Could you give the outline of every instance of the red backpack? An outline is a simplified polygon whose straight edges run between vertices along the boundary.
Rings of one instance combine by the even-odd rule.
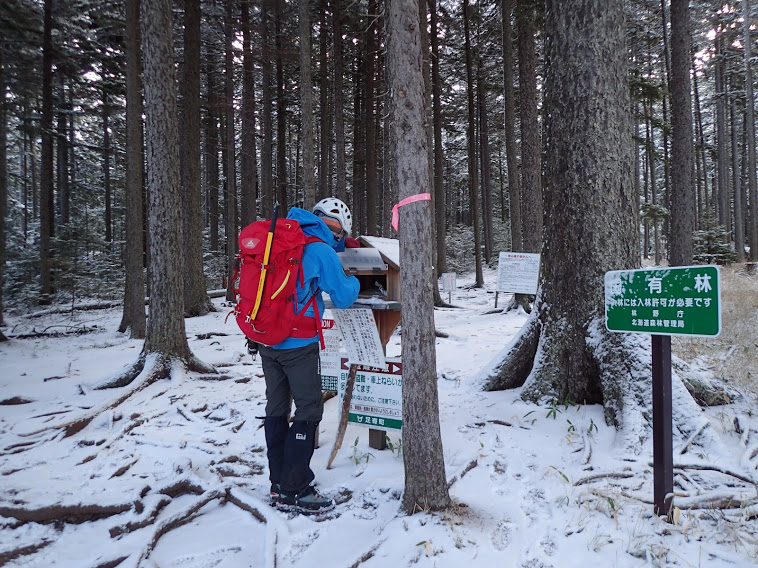
[[[240,251],[237,257],[239,269],[239,283],[235,290],[238,300],[233,312],[240,328],[246,337],[254,342],[269,346],[280,343],[289,337],[309,338],[318,334],[321,338],[320,319],[315,293],[297,313],[296,283],[303,285],[303,274],[301,262],[305,244],[322,240],[315,237],[307,237],[296,220],[279,218],[254,222],[243,229],[239,236]],[[305,312],[312,303],[316,317],[306,316]],[[266,257],[267,245],[270,249]]]

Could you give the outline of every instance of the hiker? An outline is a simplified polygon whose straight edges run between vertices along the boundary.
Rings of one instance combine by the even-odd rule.
[[[319,367],[319,334],[309,338],[289,337],[280,343],[272,346],[259,345],[266,386],[267,405],[264,425],[271,484],[270,494],[278,508],[307,513],[321,513],[334,508],[334,501],[319,494],[311,484],[315,477],[310,465],[318,425],[322,417],[323,407]],[[352,227],[352,218],[348,208],[340,199],[328,198],[319,202],[311,212],[295,207],[290,210],[287,218],[297,220],[306,236],[322,239],[306,245],[302,257],[303,285],[297,281],[297,308],[298,312],[315,295],[319,314],[323,314],[324,306],[321,291],[328,293],[334,306],[343,309],[348,307],[357,299],[360,284],[355,276],[346,276],[335,249],[344,242]],[[291,399],[295,402],[294,420],[290,423]],[[305,314],[314,315],[312,304]]]

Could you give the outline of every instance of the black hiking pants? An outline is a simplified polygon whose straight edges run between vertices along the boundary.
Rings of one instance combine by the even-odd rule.
[[[264,424],[271,483],[280,484],[283,493],[297,493],[306,488],[315,477],[309,465],[314,449],[315,433],[323,413],[323,403],[319,370],[319,344],[315,343],[299,348],[280,350],[261,345],[259,349],[266,383],[267,404]],[[291,427],[288,420],[292,399],[296,408]]]

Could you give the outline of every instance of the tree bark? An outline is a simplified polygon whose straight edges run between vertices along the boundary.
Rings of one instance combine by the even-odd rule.
[[[226,0],[225,31],[225,113],[226,153],[226,199],[225,226],[227,265],[227,301],[234,301],[236,296],[233,290],[233,281],[234,266],[238,245],[237,239],[238,233],[236,215],[236,153],[234,91],[234,53],[235,29],[233,15],[234,0]]]
[[[202,206],[200,159],[201,138],[200,123],[200,55],[201,13],[200,0],[185,0],[184,43],[184,56],[183,75],[181,83],[182,97],[180,128],[182,132],[181,141],[181,173],[183,206],[180,211],[183,223],[183,239],[184,257],[183,270],[184,292],[184,312],[186,317],[202,316],[214,309],[207,294],[207,287],[203,267],[202,234]]]
[[[261,0],[261,36],[262,50],[261,59],[262,73],[261,77],[262,115],[261,183],[263,210],[260,215],[265,218],[271,215],[275,198],[275,189],[273,185],[273,110],[271,86],[272,72],[272,49],[270,35],[270,25],[271,9],[273,0]]]
[[[129,327],[131,339],[141,339],[145,338],[146,322],[144,302],[145,294],[143,220],[143,192],[144,158],[142,116],[143,115],[140,38],[139,23],[140,0],[127,0],[126,7],[126,186],[126,205],[125,290],[122,320],[118,331],[123,332]]]
[[[300,43],[300,76],[301,118],[302,124],[301,143],[303,154],[303,209],[312,210],[316,202],[316,191],[314,170],[315,166],[313,110],[313,99],[311,69],[311,35],[309,5],[309,0],[298,0],[299,10],[298,14]],[[334,13],[333,17],[336,21],[340,17]],[[341,41],[341,38],[335,38],[335,42]],[[344,167],[344,152],[342,158]],[[340,114],[337,110],[336,114]]]
[[[441,106],[441,95],[440,56],[438,32],[438,17],[436,0],[428,0],[431,14],[431,28],[430,32],[431,54],[432,89],[434,153],[434,188],[436,227],[436,263],[438,274],[447,273],[446,246],[446,205],[444,181],[443,175],[444,159],[442,137],[442,126],[443,122]]]
[[[365,210],[366,214],[366,234],[371,235],[377,235],[377,149],[375,115],[375,83],[377,42],[376,36],[378,12],[376,0],[368,0],[368,23],[366,30],[364,77],[365,96],[363,109],[365,114],[365,124],[366,192]]]
[[[5,264],[6,238],[6,221],[8,197],[7,144],[8,124],[8,116],[6,98],[5,67],[5,48],[4,43],[0,41],[0,326],[4,326],[4,314],[3,291]],[[0,342],[7,340],[0,329]]]
[[[335,195],[344,202],[348,203],[346,176],[347,178],[345,128],[344,115],[344,63],[342,29],[343,9],[342,0],[332,0],[332,7],[333,39],[334,97],[334,131],[335,153]]]
[[[112,197],[110,173],[111,152],[110,149],[110,104],[107,91],[104,87],[102,94],[102,117],[103,139],[103,178],[105,209],[104,213],[105,235],[105,241],[109,243],[113,241],[112,226]]]
[[[53,120],[52,53],[53,49],[52,36],[52,13],[54,5],[54,0],[45,0],[44,7],[44,24],[42,54],[42,101],[41,126],[40,195],[40,295],[39,303],[46,306],[52,302],[53,286],[52,261],[52,241],[54,230],[53,148],[53,135],[52,130]]]
[[[537,13],[535,0],[517,0],[516,19],[518,32],[519,92],[521,127],[521,194],[523,239],[524,251],[531,253],[540,253],[542,248],[543,216],[543,202],[541,182],[540,151],[540,127],[538,119],[537,92],[536,43],[536,21]]]
[[[257,220],[256,201],[258,187],[258,181],[256,139],[254,60],[251,35],[250,8],[250,2],[242,2],[241,7],[241,13],[243,37],[243,83],[241,107],[241,131],[240,222],[242,228]]]
[[[402,508],[411,514],[419,510],[439,510],[450,504],[446,478],[439,422],[432,292],[432,208],[430,202],[420,201],[400,208],[400,261],[407,271],[420,277],[403,279],[401,284],[404,307],[403,375],[403,456],[405,468],[405,489]],[[391,146],[394,152],[394,177],[398,184],[400,199],[431,190],[425,108],[418,0],[390,0],[387,13],[387,47],[391,120],[393,125]]]
[[[511,250],[515,252],[523,252],[520,185],[519,179],[517,149],[515,129],[515,105],[513,63],[513,35],[511,23],[511,17],[513,9],[513,0],[502,0],[503,67],[504,87],[504,124],[506,151],[510,221]]]
[[[743,14],[743,22],[745,69],[746,108],[748,175],[748,206],[749,210],[748,225],[748,241],[750,248],[749,259],[752,263],[758,261],[758,182],[756,178],[756,143],[753,87],[751,53],[750,16],[750,5],[749,0],[743,0],[742,4]]]
[[[470,6],[468,0],[464,0],[462,6],[464,22],[465,44],[465,52],[468,104],[467,142],[468,188],[470,201],[469,208],[471,215],[474,235],[475,275],[475,287],[484,287],[482,260],[480,224],[479,218],[480,212],[478,185],[478,170],[476,140],[476,111],[474,93],[475,86],[474,82],[473,65],[474,57],[470,37]]]
[[[673,266],[686,266],[692,263],[694,248],[693,234],[695,229],[695,203],[692,176],[694,160],[690,67],[689,0],[671,0],[671,78],[672,128],[671,181],[669,242],[669,263]]]
[[[153,0],[141,4],[142,43],[144,56],[144,72],[147,162],[147,178],[149,202],[150,254],[151,263],[150,278],[150,314],[142,357],[154,353],[188,362],[191,356],[186,337],[183,314],[183,300],[182,267],[183,258],[181,218],[179,212],[180,204],[180,185],[176,89],[172,28],[171,0]]]
[[[285,97],[283,49],[283,43],[281,27],[283,0],[275,0],[274,5],[276,74],[277,110],[277,150],[276,154],[277,158],[276,180],[278,200],[283,212],[289,209],[287,189],[288,181],[287,169],[286,116],[286,110],[287,102]]]
[[[741,188],[740,177],[739,153],[738,132],[739,128],[736,107],[737,103],[735,95],[732,94],[730,104],[731,147],[732,155],[732,171],[734,214],[734,222],[733,220],[734,232],[733,237],[736,255],[736,260],[739,264],[745,262],[745,251],[744,247],[745,239],[742,203],[743,201],[743,192]]]
[[[609,333],[604,326],[604,275],[608,270],[635,268],[639,265],[633,170],[631,126],[623,0],[548,0],[546,4],[546,66],[545,100],[547,123],[546,189],[545,193],[546,219],[541,281],[533,315],[518,337],[497,357],[484,386],[488,389],[524,385],[522,397],[530,401],[549,400],[604,404],[606,422],[620,426],[630,425],[629,445],[640,431],[636,426],[648,396],[649,366],[638,354],[641,349],[637,336]]]

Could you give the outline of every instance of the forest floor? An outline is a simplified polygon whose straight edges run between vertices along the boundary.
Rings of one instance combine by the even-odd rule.
[[[485,270],[485,288],[472,288],[473,274],[459,275],[452,308],[436,308],[437,372],[445,466],[453,506],[445,512],[406,515],[399,509],[405,474],[400,431],[388,430],[390,450],[369,449],[366,425],[351,423],[332,469],[326,469],[338,422],[338,398],[327,400],[313,464],[320,490],[337,500],[335,512],[316,518],[283,513],[270,505],[262,419],[265,397],[260,358],[252,361],[234,321],[223,323],[230,308],[221,297],[213,300],[218,312],[186,320],[188,341],[194,354],[220,371],[218,378],[177,371],[170,380],[113,389],[100,390],[96,387],[137,359],[143,344],[116,332],[121,313],[118,305],[86,310],[55,309],[7,317],[10,341],[0,344],[0,566],[19,568],[161,568],[340,567],[349,568],[497,566],[508,568],[641,568],[726,568],[755,566],[758,550],[758,276],[735,266],[721,269],[723,333],[715,339],[676,338],[672,345],[679,356],[708,370],[741,395],[729,405],[706,408],[693,419],[707,424],[714,435],[689,438],[674,431],[676,519],[671,524],[653,515],[652,441],[646,440],[631,454],[618,431],[604,423],[601,405],[539,406],[521,401],[519,389],[484,393],[476,376],[521,329],[528,316],[522,311],[494,310],[495,269]],[[95,417],[83,430],[67,435],[66,425],[88,415]],[[388,346],[388,357],[399,357],[401,333],[394,334]]]

